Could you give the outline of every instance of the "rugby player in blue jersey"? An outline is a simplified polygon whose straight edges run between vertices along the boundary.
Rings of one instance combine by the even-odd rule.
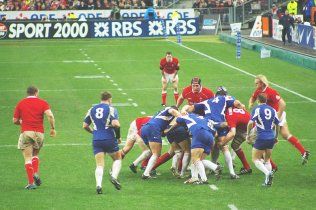
[[[262,186],[271,186],[273,177],[272,169],[270,161],[271,153],[272,155],[272,150],[278,135],[280,121],[279,121],[276,110],[270,106],[266,104],[267,100],[267,96],[264,94],[258,94],[258,103],[259,105],[254,108],[251,114],[251,119],[248,124],[247,129],[247,138],[249,138],[251,129],[252,129],[255,123],[257,131],[257,136],[254,145],[253,144],[252,157],[253,161],[257,168],[265,174],[265,180]],[[260,161],[263,156],[264,158],[264,163]]]
[[[192,136],[191,149],[191,159],[192,163],[191,168],[191,178],[184,183],[195,184],[201,184],[208,183],[205,171],[205,168],[212,169],[210,170],[216,171],[220,170],[220,166],[209,161],[203,159],[210,154],[210,151],[213,144],[215,130],[214,130],[208,125],[208,121],[201,116],[191,113],[190,114],[186,114],[176,118],[176,122],[177,124],[171,127],[170,130],[174,129],[175,126],[179,125],[187,127],[189,131]],[[201,180],[199,180],[198,175],[200,175]]]
[[[215,97],[193,105],[187,105],[182,108],[182,113],[189,112],[204,111],[205,115],[204,117],[214,123],[214,127],[217,131],[219,142],[227,135],[228,131],[227,125],[225,117],[225,113],[226,109],[230,107],[234,107],[242,109],[246,108],[242,103],[231,96],[227,95],[227,89],[220,85],[217,89],[216,95]],[[225,145],[221,148],[224,155],[226,163],[228,167],[230,174],[231,179],[238,179],[239,177],[235,172],[233,166],[232,158],[227,145]],[[219,149],[217,144],[214,145],[212,152],[212,161],[216,164],[219,154]]]
[[[168,127],[170,123],[174,118],[175,117],[180,116],[180,114],[177,107],[175,106],[170,106],[172,107],[167,107],[160,111],[147,122],[149,123],[144,124],[141,130],[141,136],[145,144],[151,149],[152,155],[144,172],[142,176],[142,179],[147,179],[151,178],[150,173],[161,153],[162,145],[162,134],[164,130]]]
[[[102,194],[102,182],[104,167],[104,161],[105,153],[109,154],[113,160],[112,170],[110,180],[117,190],[121,190],[121,185],[117,179],[121,168],[121,153],[119,152],[118,141],[121,142],[120,135],[120,123],[119,123],[117,110],[111,106],[112,98],[111,94],[108,92],[103,92],[101,95],[101,102],[90,109],[89,110],[84,120],[83,124],[83,128],[89,133],[93,134],[93,151],[95,156],[96,164],[95,176],[96,180],[96,188],[97,194]],[[92,123],[92,129],[90,126]]]

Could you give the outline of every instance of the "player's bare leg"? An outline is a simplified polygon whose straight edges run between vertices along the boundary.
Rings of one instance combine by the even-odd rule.
[[[193,148],[195,149],[191,149],[191,158],[192,162],[197,170],[199,175],[200,175],[202,183],[207,183],[207,179],[204,166],[201,160],[202,160],[202,157],[204,150],[203,148]]]
[[[118,180],[118,176],[121,169],[122,163],[122,159],[121,154],[118,150],[117,152],[111,153],[109,154],[113,160],[112,169],[110,180],[113,185],[114,185],[117,190],[119,190],[121,189],[121,185]]]
[[[95,154],[96,166],[95,174],[96,184],[96,190],[97,194],[102,194],[102,183],[104,167],[104,160],[105,154],[102,152]]]
[[[177,101],[179,97],[178,88],[178,84],[179,80],[178,82],[178,76],[175,76],[177,77],[173,79],[172,82],[172,86],[174,90],[174,94],[175,104],[177,104]]]
[[[161,81],[162,83],[162,97],[161,95],[162,99],[162,106],[166,106],[167,100],[167,92],[168,82],[165,77],[162,77]]]
[[[234,170],[233,165],[231,154],[229,150],[229,149],[228,145],[224,145],[221,149],[224,155],[225,161],[228,167],[230,173],[231,179],[239,179],[239,178],[238,174],[237,176]]]
[[[161,143],[150,141],[149,144],[149,146],[151,150],[152,154],[151,158],[150,158],[147,166],[142,177],[144,179],[153,178],[150,175],[150,173],[156,162],[161,153],[162,145]]]
[[[182,166],[179,178],[183,178],[185,177],[185,173],[189,164],[190,160],[190,142],[186,140],[179,142],[179,145],[181,149],[184,153],[182,160]]]
[[[27,175],[28,179],[28,183],[25,189],[36,189],[36,185],[34,183],[34,172],[32,164],[33,148],[33,147],[34,146],[30,145],[26,147],[22,150],[22,152],[25,162],[25,168]]]
[[[128,155],[128,153],[133,147],[136,141],[128,139],[127,140],[123,148],[122,148],[120,152],[121,152],[121,155],[123,159],[127,153]]]
[[[241,147],[241,144],[245,141],[245,137],[242,135],[236,135],[233,140],[231,144],[231,146],[233,150],[236,154],[242,163],[243,164],[243,168],[240,169],[240,173],[237,175],[251,174],[252,172],[252,170]]]
[[[132,171],[132,172],[137,173],[137,167],[139,164],[141,162],[146,159],[151,155],[151,151],[150,150],[145,144],[141,138],[138,138],[137,140],[138,144],[142,151],[142,152],[133,162],[129,167]]]
[[[301,154],[303,159],[302,164],[305,165],[303,164],[307,163],[310,153],[310,152],[306,150],[299,140],[300,139],[298,139],[290,133],[287,123],[286,123],[281,127],[280,128],[280,132],[281,136],[294,146]]]

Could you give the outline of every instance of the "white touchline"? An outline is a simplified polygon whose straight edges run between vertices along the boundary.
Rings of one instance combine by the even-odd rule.
[[[208,55],[193,49],[182,44],[183,45],[180,45],[174,41],[168,40],[170,42],[178,45],[179,46],[196,53],[205,57],[211,60],[215,61],[233,69],[247,75],[252,77],[256,77],[257,76],[246,71],[234,66],[217,59]],[[283,90],[287,91],[291,93],[307,100],[315,103],[316,101],[316,100],[313,99],[296,92],[285,87],[284,87],[272,82],[269,83]]]
[[[141,114],[144,115],[147,113],[143,111],[142,112],[141,110]]]
[[[209,185],[210,188],[215,191],[219,189],[216,185]]]
[[[233,204],[228,204],[228,207],[232,210],[238,210],[238,208]]]

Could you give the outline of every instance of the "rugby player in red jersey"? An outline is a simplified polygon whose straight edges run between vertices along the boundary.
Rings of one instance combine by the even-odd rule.
[[[169,83],[171,83],[173,87],[174,91],[174,96],[176,103],[178,99],[178,81],[179,81],[178,77],[178,73],[180,65],[178,59],[172,56],[171,52],[167,52],[165,57],[161,59],[160,64],[160,68],[162,76],[162,80],[161,78],[162,84],[162,106],[166,106],[167,96],[167,88]]]
[[[201,102],[210,98],[214,97],[214,93],[209,89],[201,86],[201,79],[197,77],[193,77],[191,81],[191,85],[184,88],[182,92],[177,101],[177,107],[180,107],[184,100],[187,100],[188,104],[190,105]]]
[[[145,144],[140,136],[141,128],[142,126],[148,122],[151,118],[151,116],[147,116],[143,117],[139,117],[132,121],[129,128],[127,136],[126,145],[121,149],[121,154],[123,159],[127,153],[131,150],[136,142],[137,142],[142,151],[141,155],[131,164],[130,163],[129,167],[133,173],[137,173],[137,167],[139,163],[147,158],[149,159],[151,152],[147,146]]]
[[[293,145],[301,154],[303,160],[302,162],[303,166],[308,160],[310,153],[311,152],[307,151],[298,139],[290,133],[287,123],[286,118],[286,114],[285,110],[286,108],[286,104],[282,97],[280,96],[278,92],[270,87],[267,79],[266,76],[262,75],[257,75],[255,79],[256,90],[250,98],[249,101],[249,108],[252,108],[253,105],[255,101],[256,101],[259,94],[264,93],[267,97],[267,105],[269,105],[274,108],[277,112],[280,120],[280,132],[281,136]]]
[[[18,145],[18,149],[22,150],[25,162],[25,168],[27,175],[28,179],[28,183],[24,189],[36,189],[36,186],[41,186],[41,180],[39,176],[39,159],[38,155],[43,144],[44,136],[44,128],[43,123],[44,115],[46,115],[48,119],[50,126],[50,136],[54,138],[56,134],[55,127],[55,121],[54,116],[52,112],[48,103],[42,99],[38,98],[39,92],[38,88],[31,86],[27,88],[27,97],[21,100],[17,105],[14,111],[13,123],[21,126],[21,133],[19,137]]]
[[[232,140],[231,146],[234,151],[237,155],[241,161],[243,165],[243,168],[241,168],[239,175],[247,174],[251,174],[252,170],[241,147],[241,144],[245,141],[247,133],[247,126],[251,116],[248,112],[243,109],[234,108],[230,108],[226,110],[225,116],[229,129],[229,131],[225,138],[218,142],[218,144],[220,147],[226,144],[230,141]]]

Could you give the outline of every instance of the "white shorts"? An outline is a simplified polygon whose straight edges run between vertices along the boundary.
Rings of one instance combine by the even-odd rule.
[[[127,136],[127,140],[133,141],[134,142],[141,143],[141,138],[138,134],[137,125],[136,127],[136,122],[135,120],[131,122],[128,132]]]
[[[287,123],[286,118],[286,114],[285,110],[282,114],[281,118],[279,119],[280,123],[279,126],[283,126]]]
[[[165,81],[168,83],[173,83],[173,80],[175,73],[173,74],[169,74],[164,72],[165,78],[165,80],[162,76],[162,82]],[[174,82],[178,82],[178,75],[175,76],[176,81]]]

